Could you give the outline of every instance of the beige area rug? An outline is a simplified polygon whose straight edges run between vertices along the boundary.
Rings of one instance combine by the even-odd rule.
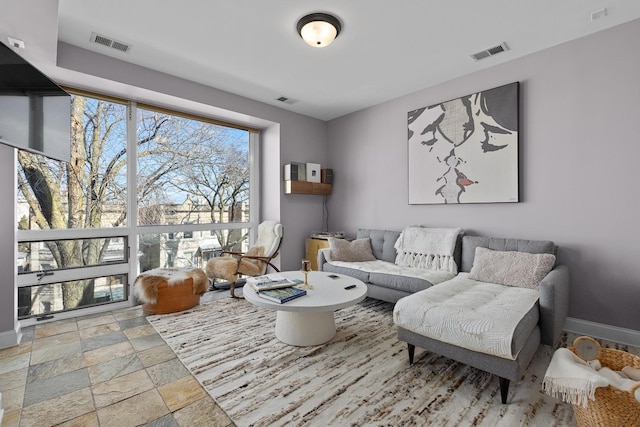
[[[255,307],[246,301],[227,299],[210,302],[180,313],[147,317],[150,322],[191,372],[238,426],[510,426],[535,426],[574,425],[572,407],[541,392],[541,382],[552,354],[551,349],[542,346],[521,381],[511,384],[508,405],[501,404],[497,377],[417,348],[414,366],[409,366],[406,344],[397,340],[391,304],[370,299],[336,313],[337,335],[326,345],[302,348],[283,344],[274,337],[275,312]]]

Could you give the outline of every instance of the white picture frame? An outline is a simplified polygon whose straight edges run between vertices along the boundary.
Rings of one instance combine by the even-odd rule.
[[[307,182],[311,182],[320,183],[321,181],[321,165],[316,163],[306,163],[306,174]]]

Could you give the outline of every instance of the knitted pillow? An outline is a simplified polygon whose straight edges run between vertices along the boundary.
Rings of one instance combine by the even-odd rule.
[[[361,261],[372,261],[376,260],[372,253],[370,238],[357,239],[350,242],[344,239],[329,238],[330,250],[330,257],[332,261],[358,262]]]
[[[533,254],[524,252],[506,251],[495,251],[477,246],[473,266],[469,274],[469,278],[480,281],[505,285],[510,286],[537,289],[541,281],[551,270],[555,263],[556,257],[552,254]]]

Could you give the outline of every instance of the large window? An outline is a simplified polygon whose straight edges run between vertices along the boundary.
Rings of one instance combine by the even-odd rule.
[[[229,228],[229,225],[250,222],[250,152],[251,132],[190,117],[137,106],[137,139],[146,143],[138,143],[137,160],[138,224],[140,230],[167,231],[139,234],[140,267],[143,271],[152,268],[190,266],[203,267],[207,260],[225,250],[242,250],[246,244],[247,232],[240,228]]]
[[[72,96],[71,131],[71,159],[69,163],[56,161],[18,149],[18,207],[19,229],[34,230],[121,227],[126,225],[127,169],[127,139],[126,106],[112,102],[107,102],[81,96]],[[78,262],[77,258],[61,251],[61,266],[66,262]]]
[[[249,216],[249,143],[250,132],[201,121],[185,117],[137,107],[137,166],[137,186],[139,197],[138,225],[146,225],[246,222]]]
[[[26,152],[18,151],[18,254],[19,318],[32,317],[127,300],[129,292],[128,286],[139,272],[158,267],[203,266],[207,260],[225,250],[243,250],[255,223],[251,206],[256,196],[251,190],[251,176],[256,177],[257,132],[200,118],[123,101],[76,94],[72,96],[72,151],[70,163],[59,162]]]

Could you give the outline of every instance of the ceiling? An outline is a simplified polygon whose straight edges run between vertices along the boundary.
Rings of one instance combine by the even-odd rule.
[[[279,0],[111,0],[107,1],[59,0],[58,40],[69,44],[323,120],[328,120],[489,67],[569,41],[640,17],[640,1],[636,0],[436,0],[327,0],[321,1]],[[296,23],[303,15],[318,11],[331,12],[343,22],[343,30],[333,44],[324,48],[313,48],[304,43],[296,33]],[[132,45],[129,54],[90,42],[92,32]],[[509,51],[475,62],[469,55],[505,42]],[[605,8],[607,15],[594,20],[590,15]],[[282,96],[298,101],[290,105],[275,100]]]

